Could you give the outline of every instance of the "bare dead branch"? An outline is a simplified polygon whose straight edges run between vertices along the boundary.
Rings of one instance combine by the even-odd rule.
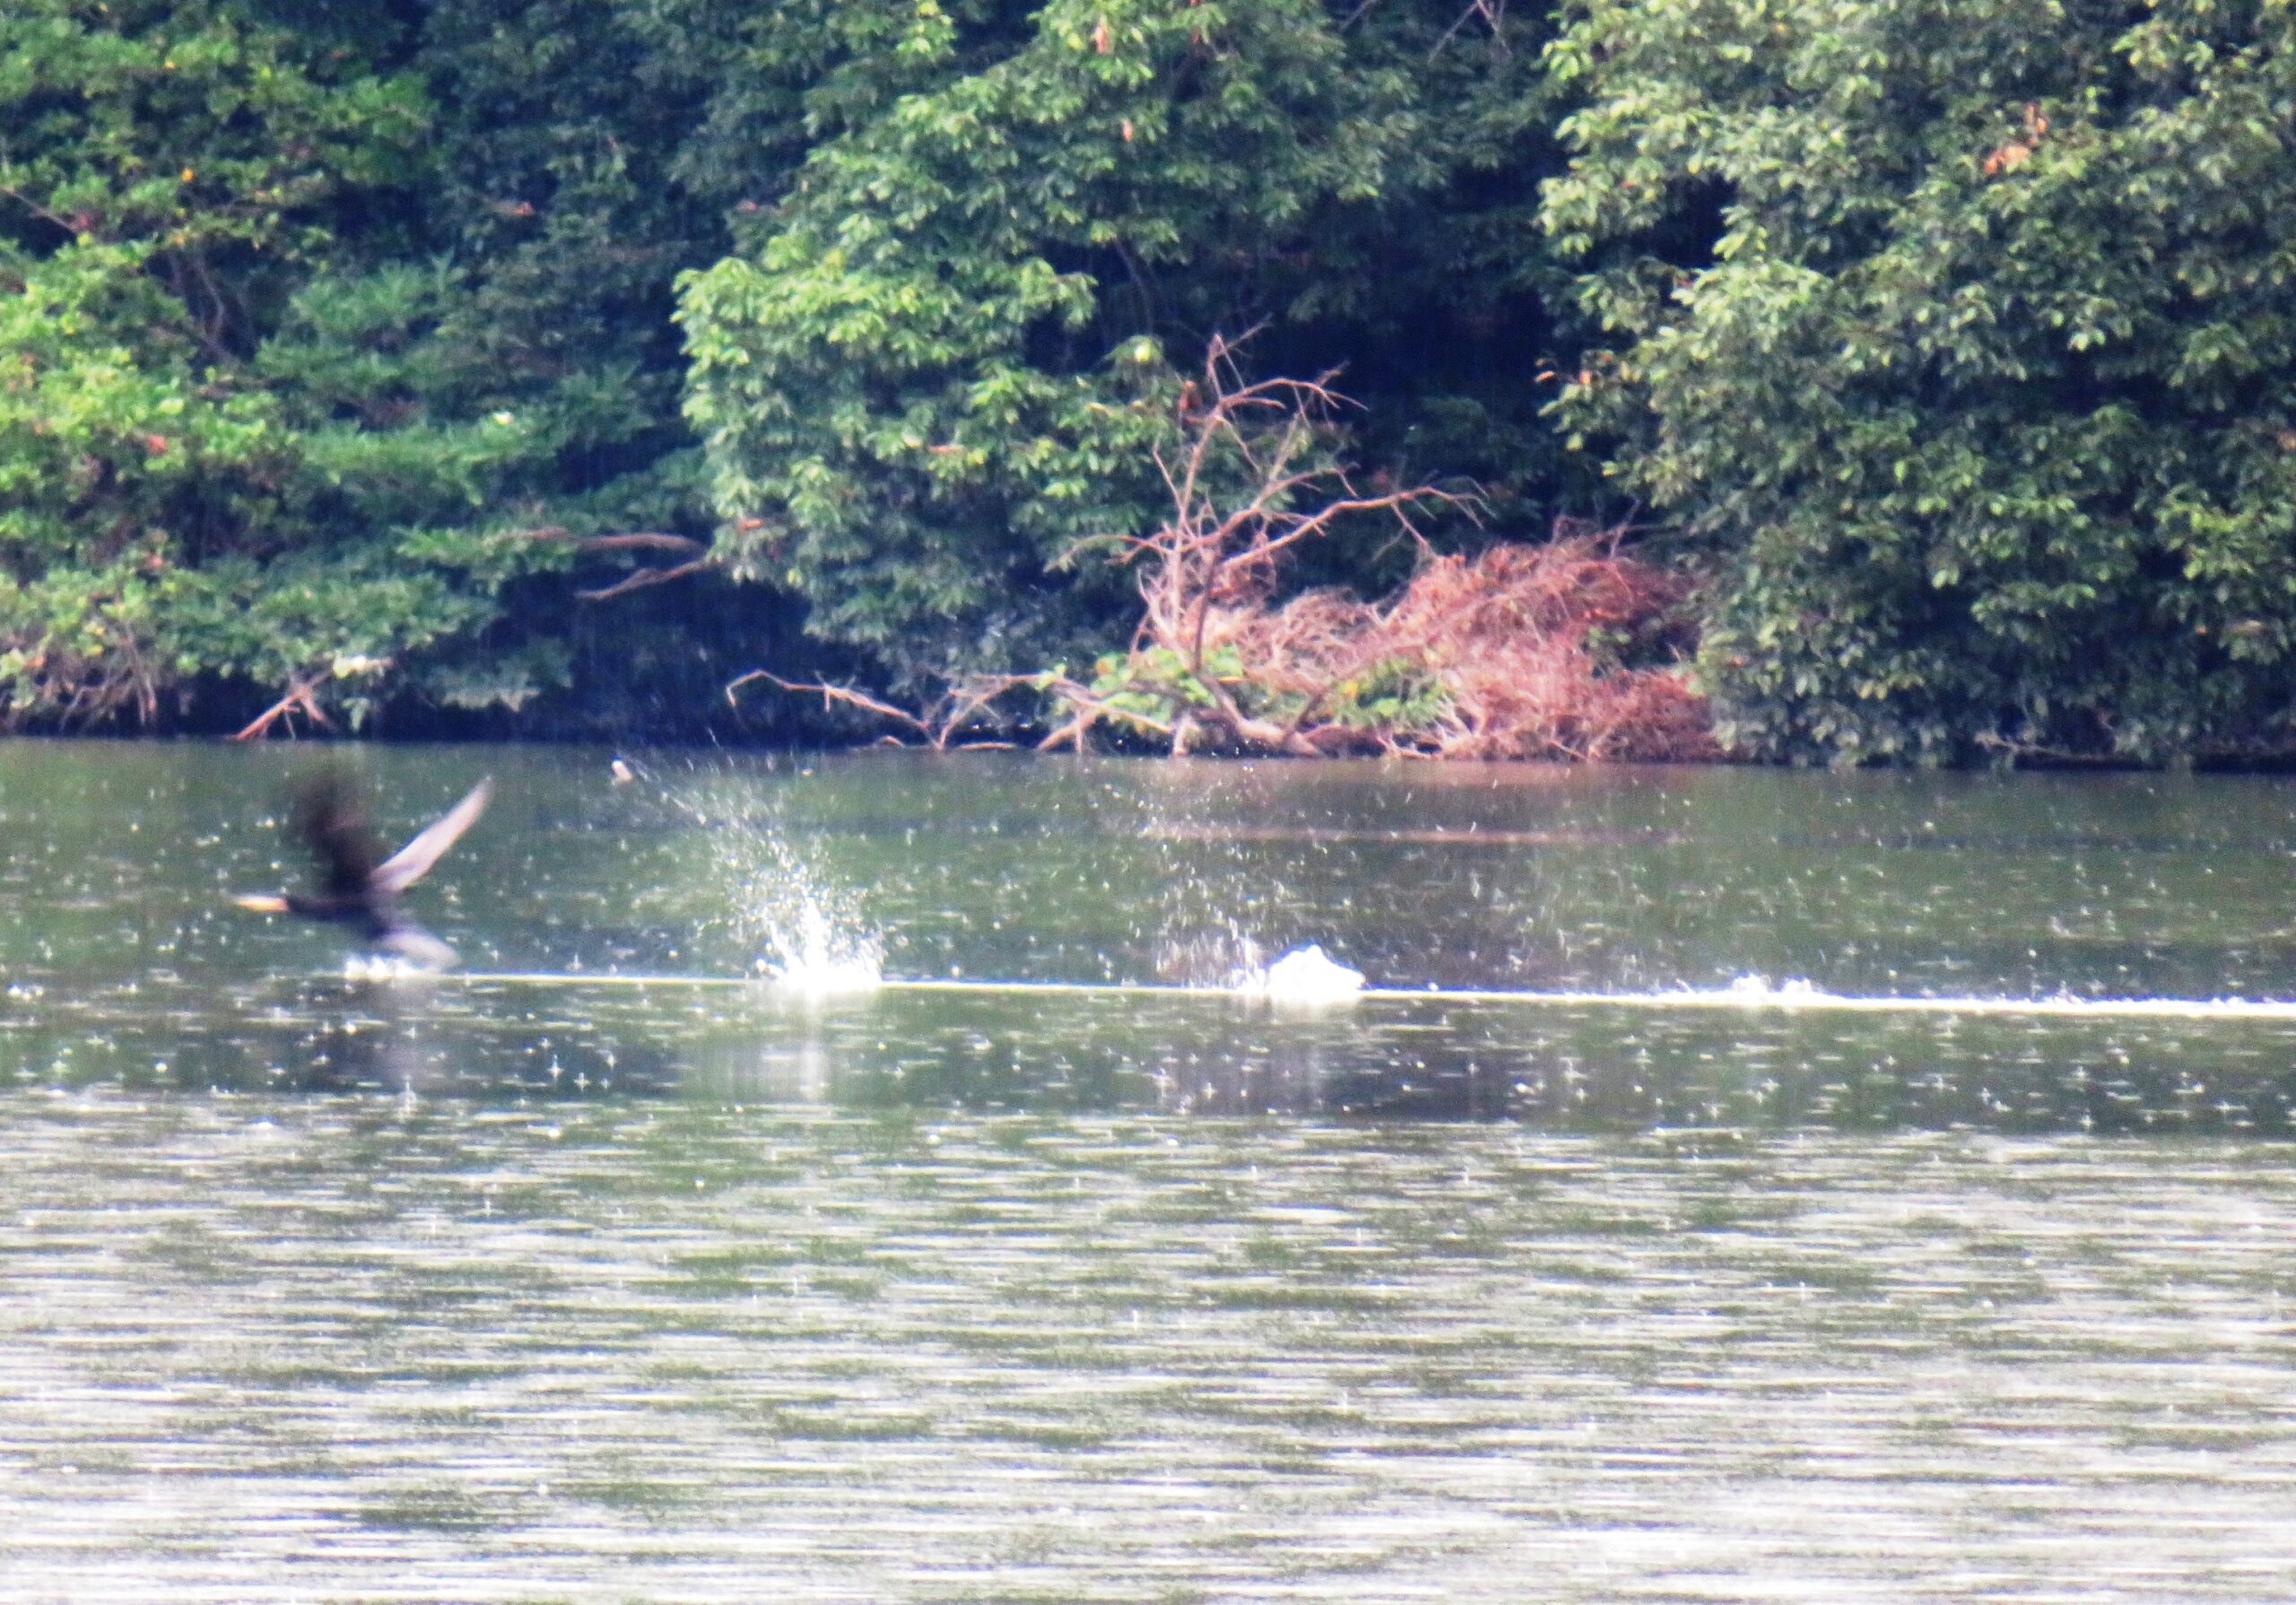
[[[332,728],[332,723],[316,699],[317,691],[334,676],[332,667],[291,680],[287,692],[256,719],[229,738],[238,742],[266,737],[274,724],[287,719],[289,733],[292,733],[291,716],[299,713],[321,728]]]
[[[634,551],[660,551],[687,560],[665,567],[639,568],[611,585],[575,591],[576,598],[587,602],[602,602],[692,576],[715,567],[713,550],[709,542],[665,531],[639,531],[579,536],[561,526],[545,526],[515,532],[514,538],[562,545],[583,556]]]
[[[691,557],[709,551],[709,542],[667,532],[646,531],[595,535],[577,535],[557,525],[515,532],[515,538],[567,545],[581,552],[646,550],[667,551]]]
[[[664,568],[639,568],[613,585],[598,588],[577,590],[574,594],[578,600],[588,602],[604,602],[637,591],[683,578],[713,567],[712,560],[702,558]]]
[[[11,185],[0,184],[0,195],[15,202],[33,215],[60,229],[68,234],[75,235],[87,231],[78,220],[69,218],[34,200],[23,191]]]
[[[1279,377],[1247,381],[1239,369],[1234,343],[1215,337],[1183,397],[1186,449],[1152,457],[1172,502],[1169,516],[1152,534],[1122,535],[1099,544],[1113,548],[1117,563],[1135,568],[1143,610],[1132,642],[1133,691],[1171,699],[1169,718],[1144,717],[1142,695],[1126,696],[1120,707],[1090,687],[1060,687],[1055,692],[1076,714],[1048,740],[1078,746],[1100,724],[1118,724],[1183,750],[1197,740],[1286,752],[1316,751],[1322,734],[1309,722],[1320,703],[1315,698],[1293,718],[1265,718],[1250,712],[1209,665],[1228,612],[1263,605],[1275,585],[1285,553],[1354,516],[1388,514],[1416,540],[1411,508],[1437,502],[1474,511],[1473,499],[1433,486],[1360,491],[1337,463],[1318,460],[1335,415],[1353,404],[1334,389],[1335,369],[1309,379]]]
[[[735,693],[744,685],[762,680],[791,693],[821,696],[824,706],[843,705],[893,721],[912,731],[938,751],[953,746],[1010,746],[1003,741],[964,742],[957,739],[1005,695],[1024,687],[1038,688],[1046,677],[1013,674],[984,674],[961,677],[951,682],[922,712],[914,712],[852,688],[819,682],[792,681],[769,671],[754,670],[737,677],[724,689],[729,702],[739,705]]]
[[[1481,17],[1489,29],[1493,41],[1501,56],[1511,55],[1506,40],[1503,26],[1507,0],[1471,0],[1469,4],[1445,30],[1429,54],[1431,61],[1473,18]]]
[[[735,678],[723,689],[729,704],[738,707],[737,690],[744,686],[761,680],[789,692],[821,696],[825,706],[842,704],[895,720],[928,735],[930,732],[922,719],[900,707],[874,698],[855,689],[820,682],[794,682],[767,670],[752,670]]]

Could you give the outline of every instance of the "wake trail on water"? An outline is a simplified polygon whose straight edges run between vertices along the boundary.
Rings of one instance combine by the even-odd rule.
[[[1319,996],[1290,996],[1249,975],[1223,984],[1198,984],[878,976],[873,983],[826,987],[808,985],[804,976],[772,976],[496,971],[464,971],[439,977],[469,985],[746,990],[768,995],[813,996],[828,990],[851,995],[875,992],[1057,995],[1246,1001],[1344,1006],[1349,1002],[1465,1003],[1536,1009],[1609,1009],[1621,1011],[1979,1016],[2090,1019],[2140,1019],[2296,1020],[2296,1000],[2159,998],[2010,997],[1979,995],[1865,995],[1828,993],[1798,980],[1775,985],[1751,976],[1720,988],[1615,992],[1367,985]]]
[[[883,993],[1222,1000],[1267,1004],[1290,1012],[1343,1011],[1361,1002],[1667,1012],[1995,1017],[2033,1019],[2296,1021],[2296,999],[1851,994],[1827,992],[1805,980],[1744,976],[1724,986],[1612,991],[1376,985],[1311,942],[1263,963],[1257,941],[1232,922],[1222,942],[1233,967],[1200,979],[1100,981],[890,976],[883,974],[884,938],[870,921],[860,891],[788,839],[772,811],[759,814],[752,798],[674,786],[619,759],[617,779],[643,777],[658,785],[662,802],[708,833],[712,873],[726,892],[731,911],[722,920],[755,956],[752,974],[467,970],[422,977],[472,986],[746,991],[762,997],[805,1001],[855,1000]],[[1521,832],[1341,832],[1332,838],[1515,841]],[[1176,826],[1167,833],[1188,839],[1287,837],[1300,833],[1292,828],[1238,827],[1215,832]],[[353,960],[344,973],[352,980],[382,982],[408,978],[394,960]]]

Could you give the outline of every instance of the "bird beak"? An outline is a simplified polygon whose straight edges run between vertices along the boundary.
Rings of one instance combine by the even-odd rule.
[[[237,905],[250,911],[269,914],[284,913],[288,911],[288,904],[283,897],[274,894],[235,895],[232,899]]]

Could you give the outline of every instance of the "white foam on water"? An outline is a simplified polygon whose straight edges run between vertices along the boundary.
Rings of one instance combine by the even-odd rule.
[[[355,982],[370,983],[438,979],[442,972],[439,967],[417,963],[404,957],[388,954],[352,954],[346,958],[343,971],[344,979]]]
[[[1239,972],[1232,977],[1228,991],[1283,1003],[1325,1005],[1352,1002],[1364,993],[1364,975],[1329,958],[1317,943],[1287,952],[1263,969]]]
[[[1791,1012],[1944,1015],[2057,1019],[2138,1019],[2296,1020],[2296,999],[2050,996],[2021,998],[1993,995],[1862,995],[1829,993],[1803,979],[1772,985],[1761,976],[1742,976],[1726,987],[1622,993],[1570,992],[1539,993],[1469,990],[1435,993],[1370,990],[1369,996],[1440,996],[1456,1000],[1567,1007],[1608,1007],[1666,1011],[1761,1010]]]

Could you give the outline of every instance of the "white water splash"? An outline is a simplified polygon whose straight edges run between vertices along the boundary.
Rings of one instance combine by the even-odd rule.
[[[441,973],[441,967],[421,964],[404,957],[391,954],[352,954],[345,959],[343,975],[346,980],[363,983],[392,983],[413,980],[436,980]]]
[[[1262,948],[1239,921],[1227,919],[1188,929],[1186,934],[1166,934],[1155,949],[1155,973],[1161,983],[1188,988],[1222,990],[1232,988],[1245,977],[1260,973],[1266,963]]]
[[[737,922],[757,947],[756,968],[778,987],[816,996],[874,991],[883,984],[883,941],[864,919],[857,897],[848,889],[829,881],[778,835],[752,842],[745,875],[736,882],[743,902]]]
[[[1265,968],[1237,973],[1231,984],[1239,993],[1283,1003],[1324,1005],[1355,1002],[1365,987],[1365,976],[1360,972],[1337,962],[1326,954],[1318,943],[1289,951]]]
[[[1744,974],[1734,979],[1726,989],[1726,995],[1754,1004],[1762,1004],[1813,1000],[1825,996],[1808,979],[1794,978],[1773,985],[1767,977],[1755,974]]]
[[[753,970],[775,988],[813,997],[870,992],[883,985],[883,939],[868,922],[857,895],[802,852],[782,833],[778,799],[761,802],[752,792],[705,785],[683,792],[663,789],[663,801],[704,830],[717,884],[726,889],[732,908],[722,919],[705,923],[727,925],[753,955]],[[633,779],[645,772],[617,759],[616,783],[626,768]]]
[[[874,933],[840,925],[819,903],[805,901],[798,905],[793,919],[774,924],[765,935],[766,951],[756,959],[757,967],[777,987],[816,996],[871,992],[883,986],[882,942]]]

